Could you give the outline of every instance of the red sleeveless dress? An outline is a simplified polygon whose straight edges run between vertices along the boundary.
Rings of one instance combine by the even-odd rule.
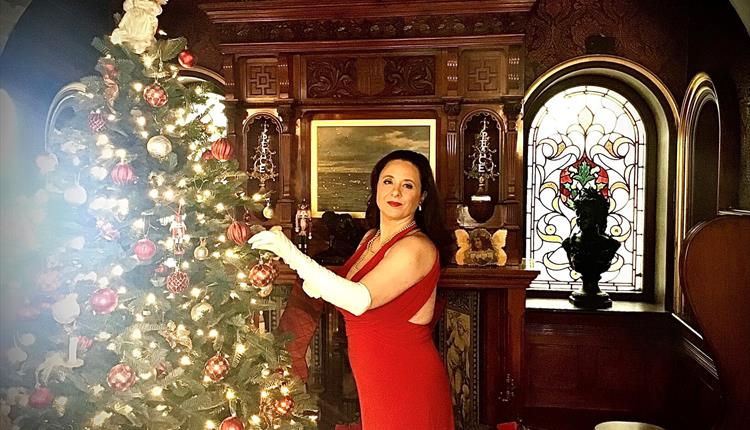
[[[349,358],[358,390],[363,430],[454,430],[454,424],[449,385],[446,369],[433,342],[430,326],[411,323],[409,319],[417,313],[428,300],[436,287],[440,273],[439,257],[425,277],[392,301],[378,308],[368,310],[359,317],[339,308],[345,319]],[[350,280],[358,282],[383,259],[385,252],[396,242],[415,228],[415,226],[400,233],[383,246]],[[344,277],[366,248],[366,240],[340,270],[339,274]]]

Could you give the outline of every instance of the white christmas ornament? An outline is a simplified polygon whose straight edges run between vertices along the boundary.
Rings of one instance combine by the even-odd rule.
[[[82,236],[77,236],[69,241],[67,244],[68,247],[75,250],[82,250],[84,247],[86,242],[84,237]]]
[[[35,161],[37,166],[42,174],[46,174],[54,170],[58,164],[58,160],[55,154],[51,153],[49,153],[38,156]]]
[[[60,324],[68,324],[74,321],[80,314],[80,306],[77,301],[77,294],[73,293],[67,295],[62,299],[51,306],[53,318]]]
[[[30,346],[34,344],[36,339],[34,335],[31,333],[26,333],[19,336],[19,343],[23,346]]]
[[[85,203],[87,199],[87,193],[85,189],[81,186],[77,184],[72,187],[68,188],[64,193],[64,199],[69,203],[75,205],[81,205]]]
[[[118,25],[118,28],[113,31],[110,38],[111,42],[115,44],[125,44],[132,49],[133,52],[140,54],[147,50],[151,45],[155,43],[155,36],[158,26],[158,21],[156,17],[162,12],[161,4],[166,4],[167,0],[124,0],[123,7],[125,13]]]
[[[172,147],[171,143],[168,138],[162,135],[157,135],[150,138],[147,143],[147,150],[150,154],[156,158],[163,158],[167,156],[171,151]]]
[[[16,346],[11,348],[6,351],[6,357],[10,363],[14,365],[20,363],[25,362],[28,357],[27,353],[18,347]]]
[[[92,176],[96,179],[100,181],[107,177],[108,177],[109,173],[108,170],[101,166],[95,166],[91,168],[90,172]]]

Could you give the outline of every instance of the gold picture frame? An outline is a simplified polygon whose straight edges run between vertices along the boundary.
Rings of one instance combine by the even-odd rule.
[[[370,173],[376,162],[386,154],[399,149],[408,149],[424,154],[428,159],[435,175],[437,119],[352,119],[350,120],[311,120],[311,167],[311,209],[313,217],[321,217],[325,211],[350,214],[355,218],[364,218],[369,192]]]

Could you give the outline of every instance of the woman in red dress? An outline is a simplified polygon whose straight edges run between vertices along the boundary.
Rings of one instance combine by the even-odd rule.
[[[442,222],[442,209],[428,160],[420,154],[404,150],[391,152],[377,163],[371,175],[371,198],[368,203],[367,218],[377,228],[368,232],[355,253],[337,275],[321,266],[301,252],[280,232],[266,231],[253,236],[249,242],[255,249],[269,250],[279,256],[304,279],[303,289],[310,297],[321,298],[337,306],[345,317],[350,361],[357,386],[364,430],[450,430],[454,428],[449,385],[446,369],[432,341],[430,325],[433,317],[440,263],[447,237]]]

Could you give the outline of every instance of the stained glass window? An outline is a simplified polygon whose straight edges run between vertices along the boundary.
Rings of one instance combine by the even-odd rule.
[[[532,120],[528,137],[527,168],[526,257],[540,273],[531,288],[558,290],[578,289],[580,274],[572,270],[561,242],[577,231],[573,201],[582,188],[594,187],[609,200],[609,212],[606,232],[619,241],[621,245],[609,270],[603,274],[599,286],[603,291],[642,291],[644,234],[646,135],[642,118],[635,106],[619,93],[599,86],[576,86],[556,94],[543,105]]]

